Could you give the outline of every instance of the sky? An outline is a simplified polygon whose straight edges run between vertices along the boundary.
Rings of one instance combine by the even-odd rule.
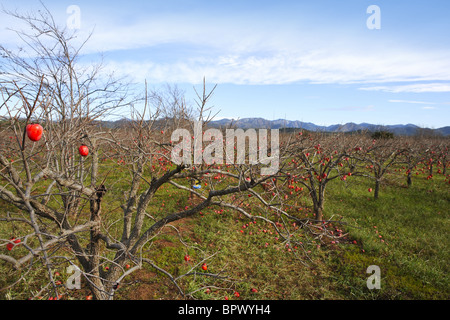
[[[158,88],[168,84],[176,85],[185,92],[188,103],[195,105],[195,89],[201,90],[204,77],[209,89],[218,84],[210,103],[218,118],[233,118],[260,117],[270,120],[280,119],[297,120],[323,125],[366,122],[381,125],[404,124],[411,123],[422,127],[437,128],[450,125],[450,10],[450,0],[417,1],[413,0],[343,0],[339,1],[235,0],[190,0],[108,1],[42,0],[57,21],[63,25],[75,27],[81,40],[92,31],[92,36],[81,53],[87,59],[98,59],[103,55],[105,71],[125,76],[141,86],[146,80],[150,87]],[[0,12],[0,43],[13,47],[20,40],[6,28],[14,28],[18,22]],[[37,0],[0,0],[1,5],[6,9],[22,11],[38,10],[42,7]],[[71,10],[73,4],[79,11]]]

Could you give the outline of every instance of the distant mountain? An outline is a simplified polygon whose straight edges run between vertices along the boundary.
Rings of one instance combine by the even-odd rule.
[[[423,134],[433,134],[441,136],[450,136],[450,126],[435,129],[423,128],[413,124],[382,125],[378,125],[367,123],[362,123],[358,124],[351,122],[344,124],[336,124],[328,126],[320,126],[310,122],[304,122],[296,120],[276,119],[278,120],[269,120],[262,118],[256,118],[228,119],[225,118],[220,120],[210,121],[209,126],[217,128],[225,128],[231,126],[235,128],[248,129],[252,128],[257,129],[263,128],[268,129],[280,129],[284,128],[297,129],[302,129],[317,132],[350,132],[367,131],[372,132],[381,130],[390,132],[400,136],[411,136],[420,132]],[[109,128],[115,128],[122,127],[130,123],[130,119],[123,119],[115,121],[99,121],[103,126]],[[157,124],[164,122],[164,119],[158,119]]]
[[[311,131],[330,132],[344,132],[367,131],[373,132],[380,130],[392,132],[396,135],[403,135],[410,136],[416,134],[420,130],[425,129],[413,124],[408,124],[404,125],[400,124],[396,125],[378,125],[366,123],[362,123],[358,124],[350,122],[342,125],[319,126],[309,122],[304,122],[296,120],[288,120],[282,119],[272,120],[268,120],[261,118],[243,118],[238,120],[230,119],[222,119],[210,122],[209,125],[213,127],[229,127],[231,124],[233,127],[245,129],[254,128],[256,129],[261,128],[273,129],[288,128],[294,128],[303,129]],[[450,126],[446,126],[438,129],[432,129],[424,128],[428,131],[439,135],[446,136],[450,136]]]
[[[449,136],[450,134],[450,126],[445,126],[447,127],[443,127],[441,128],[435,130],[440,133],[444,136]]]

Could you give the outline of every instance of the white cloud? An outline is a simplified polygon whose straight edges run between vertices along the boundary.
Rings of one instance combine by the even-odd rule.
[[[375,110],[375,108],[373,105],[369,105],[367,106],[347,106],[343,107],[327,108],[323,108],[320,110],[327,111],[340,111],[345,112],[343,111],[356,112],[370,112]]]
[[[282,84],[299,82],[352,84],[405,82],[416,81],[432,81],[441,80],[450,81],[450,74],[441,75],[441,71],[445,69],[450,70],[450,61],[438,61],[427,63],[422,63],[419,58],[403,56],[403,62],[398,61],[399,57],[387,57],[382,59],[359,55],[332,53],[325,50],[318,51],[311,50],[285,53],[278,52],[270,55],[261,56],[254,54],[235,54],[214,56],[190,57],[167,62],[162,62],[154,60],[140,61],[129,60],[125,62],[113,61],[109,63],[110,68],[127,73],[140,80],[147,79],[158,82],[174,81],[198,83],[204,76],[212,82],[221,83],[248,84]],[[444,83],[428,83],[426,84],[391,85],[362,87],[361,90],[396,92],[445,92],[450,91],[450,84]],[[414,68],[408,66],[415,65],[421,65]]]
[[[95,24],[95,31],[85,48],[85,52],[109,51],[122,50],[125,57],[127,50],[142,50],[149,54],[147,59],[134,60],[131,55],[123,61],[110,61],[110,67],[127,73],[140,80],[147,79],[159,82],[198,82],[205,76],[212,81],[218,83],[251,84],[280,84],[300,82],[323,83],[386,83],[420,81],[450,81],[450,53],[446,51],[434,51],[429,49],[388,46],[355,36],[340,36],[334,41],[330,34],[334,31],[303,26],[301,20],[297,21],[294,29],[289,23],[277,23],[277,28],[273,28],[273,23],[258,20],[226,15],[209,17],[191,13],[167,13],[160,15],[151,15],[145,18],[126,23],[113,18],[96,17],[91,24],[85,23],[81,32],[90,31]],[[152,57],[152,49],[161,44],[172,44],[171,60],[162,60]],[[402,90],[389,86],[363,88],[363,90]]]
[[[281,84],[301,82],[316,83],[373,84],[360,89],[393,92],[450,92],[450,55],[448,51],[387,46],[359,37],[341,34],[333,41],[333,31],[301,25],[301,19],[295,22],[295,29],[287,22],[273,27],[275,23],[242,16],[238,18],[227,15],[210,17],[192,13],[150,13],[143,18],[126,21],[120,17],[121,12],[115,12],[115,16],[108,16],[82,7],[82,26],[79,37],[81,41],[94,27],[94,33],[83,49],[83,53],[106,52],[106,68],[120,75],[129,75],[140,83],[145,79],[154,82],[182,82],[199,83],[205,76],[210,82],[242,84]],[[164,44],[171,44],[171,58],[157,58],[151,53],[155,47]],[[426,81],[435,83],[407,85],[385,85],[389,83],[413,82]],[[138,59],[132,56],[141,49]],[[118,58],[108,58],[108,52],[113,56]],[[449,81],[443,84],[436,81]]]
[[[417,104],[426,104],[430,105],[430,104],[432,105],[436,103],[430,102],[420,101],[404,100],[388,100],[389,102],[396,103],[400,103]]]
[[[405,92],[412,93],[438,92],[450,92],[450,83],[422,83],[418,84],[399,85],[387,86],[379,86],[363,87],[359,90],[374,91],[382,91],[394,93],[401,93]]]

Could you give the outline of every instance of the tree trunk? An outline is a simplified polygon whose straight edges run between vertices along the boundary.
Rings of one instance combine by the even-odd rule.
[[[318,195],[318,199],[317,197],[313,198],[314,203],[314,207],[315,219],[319,221],[323,221],[324,198],[325,192],[325,185],[321,185],[323,184],[319,185]]]
[[[318,221],[323,221],[323,206],[321,207],[319,206],[314,208],[315,218]]]
[[[101,200],[103,194],[97,192],[96,199],[90,200],[90,209],[91,215],[90,220],[99,223],[91,228],[90,242],[89,245],[90,246],[89,269],[87,272],[90,278],[88,284],[94,296],[95,300],[107,300],[108,296],[106,291],[102,280],[102,276],[100,268],[100,240]]]
[[[381,180],[377,179],[376,180],[374,194],[374,199],[378,199],[379,197],[379,192],[380,184]]]

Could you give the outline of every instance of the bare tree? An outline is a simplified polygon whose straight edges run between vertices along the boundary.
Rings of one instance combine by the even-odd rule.
[[[371,143],[367,140],[364,144],[364,148],[358,148],[359,153],[353,155],[353,158],[359,161],[359,166],[365,166],[369,171],[369,173],[361,173],[362,176],[366,176],[375,181],[374,192],[374,198],[378,200],[381,185],[386,174],[397,164],[401,162],[400,156],[405,150],[399,146],[397,141],[389,139],[373,140],[370,139]],[[363,172],[363,168],[358,171]]]
[[[289,171],[291,179],[302,186],[301,189],[305,187],[313,204],[313,210],[316,221],[322,221],[325,201],[326,188],[329,182],[337,178],[344,180],[355,171],[352,155],[360,142],[358,138],[342,134],[334,135],[326,135],[319,133],[308,133],[304,134],[300,132],[290,147],[290,151],[292,155],[291,164]]]
[[[81,66],[78,59],[85,42],[78,46],[74,45],[75,35],[57,26],[47,9],[34,14],[8,13],[28,24],[30,30],[15,32],[25,46],[14,52],[0,45],[2,60],[0,77],[3,115],[1,131],[3,137],[12,137],[0,146],[0,198],[11,206],[0,217],[0,222],[7,225],[13,233],[0,243],[18,255],[0,254],[0,259],[23,273],[22,277],[41,264],[46,272],[41,276],[49,281],[35,296],[46,290],[50,296],[60,297],[60,288],[54,276],[55,265],[76,265],[95,299],[112,299],[119,284],[129,275],[147,264],[169,278],[182,296],[190,296],[179,283],[187,276],[199,276],[225,280],[224,275],[197,271],[193,268],[183,275],[173,275],[156,264],[152,259],[151,244],[161,231],[172,222],[196,215],[207,207],[214,206],[233,209],[251,220],[262,220],[273,225],[286,245],[307,245],[298,233],[305,232],[313,239],[334,236],[312,225],[311,220],[298,217],[284,196],[289,190],[277,188],[278,198],[269,197],[261,185],[273,180],[288,181],[293,177],[287,170],[287,164],[291,157],[298,157],[305,162],[310,181],[309,190],[320,198],[327,182],[342,174],[338,166],[346,153],[342,147],[337,156],[330,154],[328,160],[318,153],[306,159],[303,153],[314,144],[296,146],[288,136],[280,152],[280,169],[271,175],[260,175],[263,163],[189,165],[172,163],[171,154],[175,144],[167,132],[179,128],[190,128],[193,120],[202,120],[206,126],[214,115],[208,104],[214,90],[207,91],[204,81],[203,92],[198,93],[197,109],[190,108],[180,91],[172,87],[162,93],[145,91],[140,100],[129,94],[127,85],[111,77],[105,77],[100,66]],[[157,214],[151,212],[152,207],[160,205],[155,196],[162,186],[170,185],[187,194],[194,193],[198,199],[185,208],[169,208]],[[121,106],[130,107],[132,119],[119,128],[108,129],[98,121]],[[39,122],[45,129],[40,141],[30,142],[26,137],[26,126],[32,122]],[[104,210],[105,202],[119,202],[120,218],[111,222],[110,213]],[[129,176],[121,181],[124,199],[117,199],[115,192],[118,182],[111,178],[116,172],[125,173]],[[206,179],[210,187],[192,191],[188,179]],[[257,205],[255,212],[243,205],[250,195]],[[318,195],[315,187],[316,175],[328,174],[326,178],[321,180]],[[84,144],[89,148],[89,156],[79,154],[78,148]],[[318,203],[319,210],[323,205],[323,194]],[[322,220],[321,211],[317,211],[317,219]],[[23,248],[19,255],[16,246]]]

